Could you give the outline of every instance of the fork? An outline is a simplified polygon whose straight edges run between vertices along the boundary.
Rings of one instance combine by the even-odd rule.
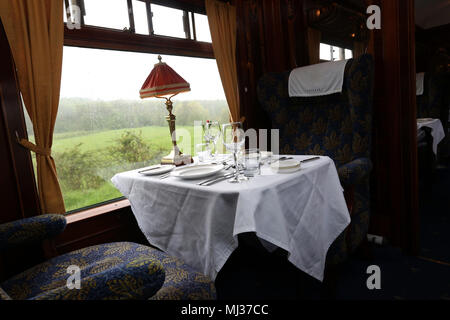
[[[170,176],[170,171],[169,173],[163,174],[157,178],[161,179],[160,180],[167,178]]]

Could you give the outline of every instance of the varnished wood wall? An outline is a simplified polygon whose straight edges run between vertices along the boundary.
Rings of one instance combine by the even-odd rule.
[[[17,85],[13,60],[10,50],[6,35],[0,20],[0,137],[0,203],[2,204],[0,218],[0,223],[15,220],[20,218],[33,216],[39,213],[39,205],[30,154],[29,151],[22,147],[17,143],[16,132],[21,137],[27,137],[22,106]]]
[[[401,247],[408,253],[417,253],[419,241],[418,200],[417,137],[416,111],[415,54],[415,37],[414,0],[395,1],[387,0],[369,1],[380,6],[382,14],[382,29],[372,31],[372,39],[368,50],[375,57],[375,85],[373,115],[373,157],[374,167],[372,181],[372,209],[371,232],[387,237],[393,245]]]
[[[286,71],[296,67],[307,65],[307,54],[305,21],[303,13],[303,2],[291,0],[243,0],[236,1],[237,11],[237,53],[240,101],[242,113],[246,118],[246,127],[255,129],[264,128],[270,128],[270,121],[259,106],[256,94],[257,81],[264,73]]]

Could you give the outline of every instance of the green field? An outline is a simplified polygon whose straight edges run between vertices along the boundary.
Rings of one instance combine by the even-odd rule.
[[[80,148],[83,151],[97,151],[112,146],[125,131],[141,132],[144,139],[148,142],[151,147],[170,147],[170,136],[168,126],[161,127],[155,126],[146,127],[127,129],[122,129],[97,132],[71,132],[55,134],[52,148],[53,152],[63,152],[80,143],[82,144]],[[176,128],[178,131],[187,130],[193,138],[193,127],[185,127],[181,126]]]
[[[110,130],[98,132],[68,132],[55,134],[52,152],[56,164],[67,212],[123,196],[110,182],[113,175],[117,173],[158,163],[161,157],[170,151],[171,143],[168,127],[151,126],[131,129]],[[126,132],[131,132],[140,136],[145,144],[145,148],[149,150],[148,158],[138,162],[126,161],[118,161],[117,157],[111,154],[111,150]],[[183,152],[189,152],[194,156],[194,127],[179,126],[177,130],[177,136],[178,144]],[[83,185],[73,187],[73,180],[86,173],[97,178],[94,182],[79,182]],[[187,139],[181,139],[178,135],[188,133],[191,138],[191,143],[187,145]],[[201,131],[199,135],[201,140]]]

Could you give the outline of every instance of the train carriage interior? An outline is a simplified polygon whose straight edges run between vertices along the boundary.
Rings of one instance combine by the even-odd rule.
[[[450,300],[450,0],[1,0],[0,7],[0,201],[0,306],[13,300],[144,300],[151,306],[168,307],[158,300],[172,300],[174,316],[209,314],[194,306],[217,306],[213,319],[221,311],[239,316],[239,308],[224,309],[228,301],[260,305],[246,311],[260,316],[269,314],[280,302],[313,301],[351,301]]]

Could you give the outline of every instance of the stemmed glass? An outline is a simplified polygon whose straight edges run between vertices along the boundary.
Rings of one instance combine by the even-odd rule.
[[[227,150],[233,153],[234,165],[235,168],[234,177],[227,181],[233,183],[239,183],[248,180],[248,178],[242,175],[240,175],[237,160],[237,153],[241,150],[245,143],[245,135],[242,124],[241,122],[235,122],[231,123],[225,124],[222,127],[222,135],[223,143]]]
[[[208,144],[212,142],[214,147],[214,152],[210,155],[212,155],[213,159],[217,153],[217,143],[221,133],[220,125],[218,121],[210,121],[208,120],[205,125],[204,128],[204,134],[205,140]]]

